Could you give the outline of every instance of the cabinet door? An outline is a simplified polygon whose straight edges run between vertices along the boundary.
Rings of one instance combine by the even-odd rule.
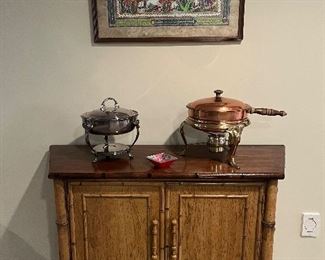
[[[247,259],[245,260],[259,259],[259,250],[261,238],[261,214],[264,197],[264,187],[262,184],[258,185],[251,185],[247,184],[243,185],[235,184],[224,185],[210,184],[190,184],[174,185],[172,184],[167,186],[166,195],[166,238],[168,246],[168,259],[191,260],[232,260]]]
[[[120,183],[81,182],[83,183],[69,183],[69,190],[70,217],[71,237],[72,259],[77,260],[100,260],[163,259],[163,255],[164,241],[159,238],[163,236],[163,209],[164,207],[163,188],[160,184]]]

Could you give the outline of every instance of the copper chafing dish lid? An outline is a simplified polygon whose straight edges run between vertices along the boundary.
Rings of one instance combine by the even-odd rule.
[[[189,117],[196,120],[210,121],[221,122],[219,121],[228,122],[236,122],[241,121],[247,118],[247,112],[250,108],[250,106],[238,100],[224,97],[221,96],[223,92],[222,90],[215,90],[214,93],[217,94],[213,97],[206,98],[197,100],[188,104],[187,107],[189,109],[188,112]]]
[[[254,113],[262,115],[273,116],[279,115],[280,116],[285,116],[286,112],[272,109],[264,108],[254,108],[249,105],[238,100],[229,98],[221,97],[223,90],[214,90],[215,96],[208,98],[200,99],[196,101],[192,102],[187,105],[189,119],[202,123],[202,122],[219,123],[226,123],[233,124],[242,123],[243,121],[247,121],[247,114],[252,114]]]

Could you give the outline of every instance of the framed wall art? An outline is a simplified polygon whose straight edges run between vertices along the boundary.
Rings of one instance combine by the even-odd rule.
[[[93,30],[95,42],[138,41],[222,41],[232,40],[239,41],[243,39],[244,10],[244,0],[92,0]]]

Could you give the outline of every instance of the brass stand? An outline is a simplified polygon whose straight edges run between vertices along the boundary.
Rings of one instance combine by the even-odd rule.
[[[239,145],[243,128],[249,124],[248,120],[242,122],[234,125],[228,124],[222,124],[222,129],[217,129],[213,132],[209,131],[206,131],[199,129],[194,125],[192,125],[192,121],[185,120],[181,123],[180,128],[180,133],[182,138],[185,145],[184,150],[179,154],[185,156],[188,149],[188,143],[186,139],[184,129],[185,125],[191,126],[193,128],[205,132],[209,134],[209,140],[207,144],[209,147],[209,151],[214,153],[218,153],[225,152],[226,156],[225,162],[219,159],[220,162],[224,162],[233,167],[237,169],[241,168],[237,164],[235,160],[235,156],[238,145]],[[221,135],[223,139],[219,140]],[[202,123],[200,126],[204,126]]]

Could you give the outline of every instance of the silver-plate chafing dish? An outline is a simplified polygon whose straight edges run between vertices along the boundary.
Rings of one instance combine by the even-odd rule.
[[[110,97],[105,99],[104,99],[99,109],[94,110],[90,112],[87,112],[81,115],[82,121],[82,125],[85,130],[85,140],[95,157],[94,162],[98,161],[99,157],[114,158],[128,153],[129,158],[132,158],[131,149],[136,142],[139,136],[139,127],[138,112],[130,109],[120,108],[117,102],[114,98]],[[109,143],[109,136],[124,134],[133,131],[135,128],[137,132],[135,139],[131,145],[127,145],[118,143]],[[105,142],[101,144],[92,145],[89,138],[90,134],[97,135],[103,135]],[[107,107],[106,104],[109,101],[114,101],[114,107]]]

